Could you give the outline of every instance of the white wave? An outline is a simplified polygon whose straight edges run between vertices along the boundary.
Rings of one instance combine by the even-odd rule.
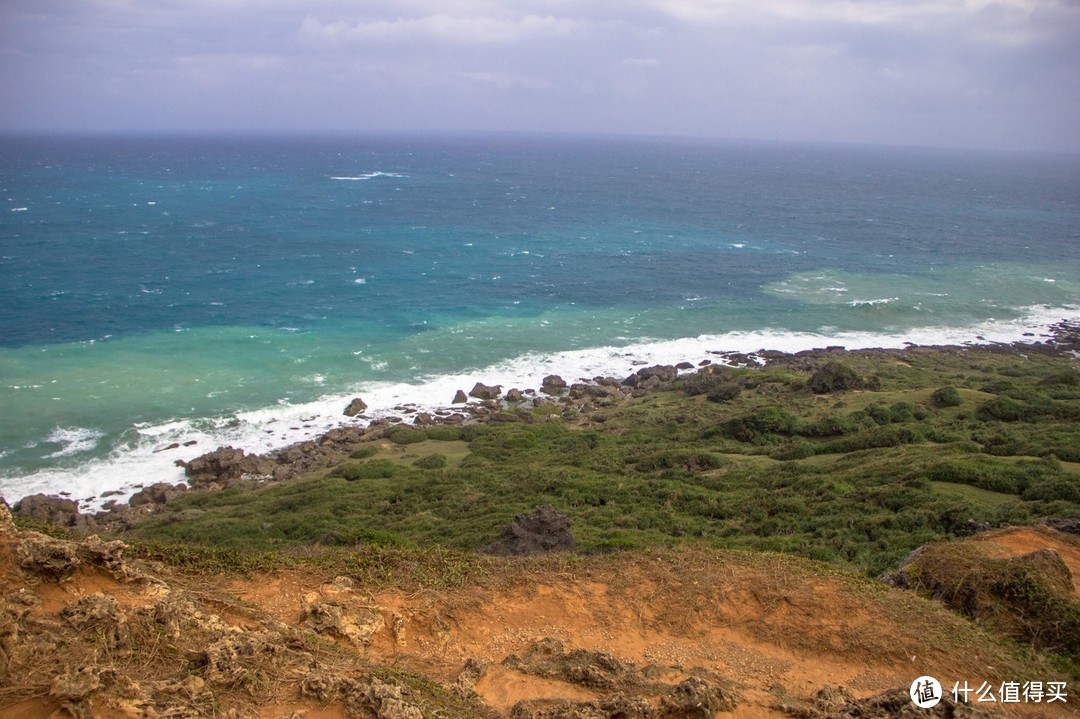
[[[354,279],[354,284],[356,284],[361,285],[366,284],[366,279],[362,277],[357,277],[359,278]]]
[[[899,301],[899,297],[893,297],[889,298],[883,298],[864,300],[853,300],[847,303],[848,305],[853,307],[868,306],[872,306],[888,304]]]
[[[332,176],[330,179],[338,181],[363,181],[373,179],[379,177],[406,178],[407,175],[389,172],[375,171],[353,176]]]
[[[29,210],[29,208],[27,207],[19,207],[15,208],[10,208],[10,211],[15,212],[25,212]]]
[[[176,483],[184,480],[183,470],[175,465],[176,460],[189,460],[225,444],[249,452],[264,453],[319,436],[331,429],[393,415],[409,420],[410,414],[393,409],[406,404],[418,412],[449,408],[457,389],[468,390],[478,381],[507,388],[539,388],[545,375],[560,374],[567,382],[586,381],[599,376],[626,377],[641,366],[686,361],[696,365],[702,360],[721,362],[715,351],[752,353],[767,349],[791,352],[837,344],[852,349],[877,347],[894,349],[909,344],[932,345],[1030,341],[1046,338],[1049,326],[1065,319],[1080,320],[1080,306],[1060,307],[1039,306],[1012,320],[989,320],[970,327],[923,327],[901,333],[843,332],[824,326],[817,332],[796,332],[773,328],[666,340],[641,339],[625,344],[549,353],[529,353],[487,366],[415,379],[411,382],[366,382],[298,405],[287,402],[225,416],[133,425],[131,434],[134,438],[105,457],[87,461],[75,468],[46,470],[20,477],[3,477],[1,481],[9,502],[29,494],[67,491],[83,499],[85,509],[100,508],[104,490],[120,491],[112,500],[123,501],[143,485],[161,481]],[[102,435],[94,429],[57,427],[47,440],[65,445],[55,456],[66,456],[95,447]],[[369,408],[361,418],[345,418],[342,411],[351,398],[361,396]],[[377,367],[385,367],[385,362],[359,357]]]
[[[61,448],[45,456],[50,459],[71,456],[94,449],[97,445],[99,440],[104,436],[100,430],[78,427],[55,427],[43,441],[49,444],[60,444]]]

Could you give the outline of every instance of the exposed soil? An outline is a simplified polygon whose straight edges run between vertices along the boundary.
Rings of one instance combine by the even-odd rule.
[[[258,717],[262,719],[420,719],[424,717],[640,717],[644,719],[732,716],[754,718],[914,716],[905,691],[915,677],[930,673],[944,683],[1042,679],[974,627],[932,601],[805,562],[775,556],[684,550],[577,559],[491,559],[492,576],[440,592],[360,585],[350,578],[300,569],[244,578],[183,574],[158,564],[127,562],[120,543],[66,542],[5,526],[0,535],[0,718]],[[976,539],[1019,554],[1047,546],[1059,552],[1077,575],[1077,548],[1048,529],[1002,531]],[[1079,696],[1067,705],[1014,705],[1000,716],[1073,716]],[[977,716],[971,708],[958,707],[941,716]]]
[[[1002,558],[1011,558],[1029,554],[1044,548],[1051,549],[1058,553],[1071,572],[1074,591],[1080,596],[1080,536],[1065,534],[1043,527],[1017,527],[983,533],[971,539],[982,543],[991,555]]]

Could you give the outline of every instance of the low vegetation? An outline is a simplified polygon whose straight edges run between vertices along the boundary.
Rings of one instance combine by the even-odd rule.
[[[268,551],[311,544],[443,547],[470,551],[493,540],[512,517],[545,503],[570,516],[579,549],[587,553],[697,542],[721,548],[778,551],[823,561],[873,576],[895,567],[911,550],[927,542],[964,535],[979,527],[1032,523],[1042,516],[1080,517],[1080,377],[1071,358],[1007,348],[843,354],[840,358],[789,358],[760,369],[717,368],[683,377],[643,396],[604,407],[572,407],[553,420],[550,407],[538,408],[528,421],[459,426],[397,427],[381,441],[359,445],[348,461],[334,469],[260,489],[240,487],[176,498],[161,515],[131,530],[130,538]]]

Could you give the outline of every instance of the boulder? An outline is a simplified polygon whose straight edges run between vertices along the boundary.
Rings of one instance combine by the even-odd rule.
[[[514,403],[522,402],[524,398],[522,393],[518,388],[513,388],[508,390],[506,394],[506,401]]]
[[[480,553],[504,556],[517,556],[530,555],[555,551],[572,551],[575,546],[569,517],[556,511],[551,506],[539,506],[531,515],[517,515],[511,523],[505,527],[499,540],[480,549]]]
[[[48,496],[43,494],[36,494],[25,497],[17,502],[12,509],[13,515],[45,522],[61,527],[84,531],[92,529],[94,525],[92,517],[84,516],[80,513],[77,502],[59,497]]]
[[[452,402],[452,404],[463,404],[468,402],[468,397],[463,390],[458,389],[456,393]]]
[[[143,505],[161,505],[166,504],[168,500],[180,493],[187,490],[187,486],[180,484],[174,485],[164,482],[159,482],[151,485],[132,495],[128,502],[129,507],[137,507]]]
[[[221,447],[211,452],[200,456],[188,462],[181,463],[189,480],[189,484],[194,488],[208,488],[212,483],[223,486],[231,480],[239,479],[247,475],[265,476],[273,473],[275,462],[252,454],[246,454],[243,450],[230,447]]]
[[[348,417],[354,417],[366,411],[367,405],[361,398],[357,397],[352,399],[344,410],[343,414]]]
[[[639,370],[625,379],[622,384],[635,388],[643,386],[651,380],[655,379],[654,386],[664,383],[674,381],[678,376],[678,371],[673,365],[655,365],[650,367],[646,367]]]
[[[552,396],[557,395],[567,388],[567,384],[561,376],[553,374],[543,378],[541,385],[541,392]]]
[[[478,381],[469,393],[469,396],[483,400],[496,400],[500,398],[501,394],[501,386],[497,385],[491,386],[486,385]]]

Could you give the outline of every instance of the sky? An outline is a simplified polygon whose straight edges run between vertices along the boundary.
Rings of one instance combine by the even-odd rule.
[[[221,131],[469,132],[510,131],[679,136],[1080,152],[1080,0],[370,0],[0,0],[0,131],[216,132]]]

